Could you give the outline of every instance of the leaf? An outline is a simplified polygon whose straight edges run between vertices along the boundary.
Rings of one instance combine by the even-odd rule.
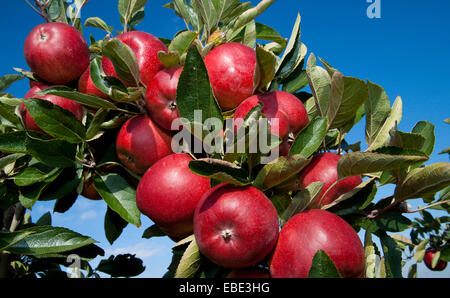
[[[389,143],[389,131],[397,125],[399,124],[402,118],[402,101],[400,97],[397,97],[393,105],[388,118],[385,121],[379,130],[377,134],[373,139],[373,141],[369,144],[367,151],[373,151],[379,148],[384,146]]]
[[[51,226],[52,219],[51,218],[51,214],[50,212],[46,212],[40,217],[36,223],[36,225],[41,226]]]
[[[258,45],[256,47],[256,54],[258,66],[260,77],[260,81],[258,89],[260,88],[263,89],[273,80],[275,76],[276,66],[277,61],[275,56],[272,52],[265,50],[262,46]]]
[[[211,118],[222,120],[222,113],[213,95],[206,67],[201,56],[196,47],[192,47],[188,51],[184,67],[179,79],[176,99],[179,112],[181,116],[192,122],[195,122],[195,111],[201,111],[202,115],[202,121]]]
[[[0,169],[4,169],[7,166],[13,163],[22,157],[26,155],[22,153],[16,153],[14,154],[10,154],[5,156],[1,158],[0,159]]]
[[[26,231],[20,230],[22,231],[8,232],[0,232],[0,252],[1,252],[7,249],[11,246],[19,242],[25,238],[33,233],[33,231]]]
[[[282,90],[293,94],[304,88],[308,85],[308,79],[306,70],[299,67],[289,75],[286,79],[282,80]]]
[[[387,212],[383,213],[383,215],[376,218],[376,225],[382,230],[388,232],[401,232],[410,228],[412,223],[408,218],[404,216],[397,212]]]
[[[417,168],[408,173],[401,184],[397,185],[394,193],[396,200],[401,201],[414,198],[426,197],[432,195],[450,185],[450,162],[440,162],[438,163],[432,164],[423,168]]]
[[[286,47],[287,41],[286,39],[281,36],[279,32],[278,32],[272,28],[264,24],[256,22],[255,24],[256,26],[256,38],[259,40],[265,40],[272,41],[278,44],[282,48]]]
[[[201,255],[197,244],[194,238],[190,243],[183,255],[180,261],[175,274],[175,278],[192,278],[200,267],[201,263]]]
[[[281,156],[276,160],[270,163],[265,165],[259,172],[253,183],[253,186],[262,190],[266,190],[278,185],[294,176],[300,172],[300,171],[311,161],[300,155],[294,155],[289,157]]]
[[[316,59],[315,54],[311,53],[308,59],[307,64],[306,71],[310,88],[313,96],[315,105],[311,109],[308,113],[312,118],[318,115],[323,118],[326,115],[328,108],[331,89],[331,78],[327,71],[323,68],[319,66],[316,66]]]
[[[386,232],[380,232],[379,236],[382,246],[385,258],[385,262],[387,277],[394,278],[402,278],[402,251],[394,239],[390,237]]]
[[[178,52],[179,56],[181,56],[186,52],[187,52],[190,47],[198,35],[198,33],[193,31],[184,31],[182,32],[176,36],[174,38],[171,42],[168,48],[169,52]]]
[[[237,31],[238,29],[243,27],[253,20],[258,16],[264,12],[275,0],[261,0],[256,6],[247,10],[238,17],[235,22],[233,28],[234,31]]]
[[[289,151],[289,155],[293,155],[298,154],[303,156],[308,159],[315,151],[319,149],[324,139],[327,132],[327,119],[323,117],[319,117],[310,122],[303,130],[299,132],[294,141]]]
[[[72,250],[95,243],[96,241],[91,238],[65,228],[48,226],[38,226],[22,230],[24,232],[30,232],[33,233],[12,246],[8,249],[11,253],[30,255],[42,255],[55,253],[59,253]]]
[[[210,158],[205,158],[194,160],[189,162],[189,167],[191,171],[199,175],[224,182],[226,182],[237,185],[245,185],[249,184],[248,178],[248,174],[247,170],[243,169],[235,164],[228,162],[216,159]]]
[[[212,1],[196,0],[191,1],[191,2],[194,8],[197,13],[201,18],[205,26],[205,31],[209,33],[214,28],[216,21],[217,17],[217,13]]]
[[[87,18],[84,24],[84,27],[91,27],[99,29],[107,32],[110,33],[113,31],[113,27],[112,26],[108,26],[103,20],[98,17],[91,17]]]
[[[332,260],[327,253],[322,250],[318,250],[314,256],[312,262],[308,275],[308,278],[342,278],[336,266]]]
[[[429,243],[430,239],[423,239],[415,248],[415,250],[414,257],[417,262],[422,262],[425,255],[427,244]]]
[[[73,166],[75,162],[76,146],[65,141],[61,140],[46,140],[45,138],[35,137],[31,135],[25,140],[26,151],[35,158],[44,164],[52,167],[61,168],[65,168]]]
[[[57,168],[53,168],[53,169],[46,167],[41,164],[35,164],[26,168],[14,177],[14,183],[19,186],[28,186],[40,182],[49,182],[54,180],[60,174],[62,170]]]
[[[48,184],[45,182],[40,182],[34,184],[30,186],[24,187],[20,189],[19,198],[20,201],[22,205],[26,208],[31,210],[34,205],[39,198],[43,191],[47,186]]]
[[[99,131],[101,127],[101,124],[105,121],[107,116],[108,116],[108,110],[100,108],[95,114],[91,122],[90,123],[86,133],[86,139],[89,140],[95,137]]]
[[[114,38],[102,43],[102,52],[104,56],[110,60],[113,64],[115,71],[119,78],[123,80],[127,84],[133,85],[137,85],[141,82],[140,73],[138,62],[135,54],[131,48],[127,45],[118,39]]]
[[[372,144],[378,134],[384,123],[389,116],[391,111],[390,104],[388,97],[384,89],[380,86],[369,81],[367,82],[368,90],[368,98],[365,104],[366,120],[366,127],[365,131],[366,137],[366,141],[368,145]]]
[[[108,241],[111,245],[114,243],[121,234],[123,230],[128,224],[128,222],[127,222],[121,218],[118,214],[108,207],[107,210],[105,214],[104,225],[105,234]]]
[[[56,105],[48,101],[36,98],[24,99],[24,103],[29,113],[38,126],[43,130],[55,138],[62,139],[70,143],[80,143],[84,140],[86,131],[83,125],[71,112]]]
[[[49,94],[54,95],[66,98],[84,105],[90,107],[97,108],[116,109],[115,105],[109,101],[102,98],[96,96],[75,91],[68,87],[52,87],[42,91],[36,93],[39,94],[45,95]]]
[[[428,160],[428,157],[421,155],[418,151],[416,155],[396,155],[368,152],[349,152],[341,157],[337,165],[338,177],[341,179],[352,176],[383,171],[387,171],[406,168],[410,165]]]
[[[17,127],[17,126],[21,127],[21,122],[19,118],[15,113],[15,108],[13,107],[9,107],[6,105],[2,103],[0,103],[0,117],[2,117],[8,121],[12,124]]]
[[[17,131],[15,132],[0,134],[0,151],[4,152],[5,153],[21,153],[25,154],[28,153],[25,145],[25,141],[27,137],[25,131]]]
[[[12,74],[14,75],[7,75],[0,77],[0,92],[2,92],[7,89],[14,83],[20,80],[21,80],[26,76],[22,75]]]
[[[120,254],[116,256],[111,256],[107,259],[101,260],[99,264],[95,270],[111,275],[111,277],[133,277],[138,275],[145,271],[145,266],[143,266],[143,261],[140,259],[135,257],[135,255],[127,254]]]
[[[177,66],[181,64],[180,55],[176,52],[171,51],[167,52],[163,51],[159,51],[158,53],[158,57],[162,64],[167,68],[174,67],[172,66]]]
[[[141,225],[140,212],[137,207],[135,197],[135,190],[119,175],[114,173],[104,174],[98,173],[94,178],[94,186],[100,195],[111,209],[120,215],[126,221],[138,227]]]
[[[153,224],[153,225],[146,229],[143,234],[142,237],[142,238],[149,239],[153,237],[160,237],[167,236],[157,225]]]
[[[431,123],[428,121],[419,121],[414,127],[412,130],[412,133],[418,134],[422,136],[425,140],[423,145],[418,150],[425,152],[429,157],[432,153],[434,148],[435,142],[435,126]]]
[[[285,210],[280,218],[281,220],[281,225],[284,225],[290,218],[306,209],[309,204],[317,199],[321,192],[324,185],[324,182],[313,182],[308,186],[303,190],[302,190],[295,195],[290,205]]]

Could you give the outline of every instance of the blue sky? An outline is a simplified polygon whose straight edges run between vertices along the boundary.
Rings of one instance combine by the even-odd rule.
[[[436,127],[437,144],[429,163],[448,161],[448,156],[436,154],[449,146],[450,126],[442,121],[450,116],[450,93],[448,69],[450,69],[450,48],[448,12],[450,8],[450,2],[446,0],[431,0],[426,2],[415,0],[381,0],[381,19],[370,19],[365,12],[370,4],[365,0],[349,0],[345,1],[325,0],[308,1],[290,0],[278,0],[256,21],[264,23],[279,31],[283,37],[289,37],[298,12],[302,15],[302,41],[308,46],[308,52],[323,58],[346,75],[370,80],[384,87],[392,103],[399,94],[403,100],[403,119],[399,126],[399,130],[410,131],[419,120],[430,120]],[[103,201],[95,202],[80,197],[71,210],[64,214],[53,214],[53,224],[70,228],[96,239],[107,255],[131,252],[142,258],[147,268],[141,277],[161,277],[170,262],[172,241],[166,238],[141,239],[142,232],[152,223],[146,217],[142,217],[142,229],[129,225],[112,247],[105,238],[103,230],[103,218],[107,208]],[[24,1],[8,1],[2,4],[3,13],[0,24],[3,39],[0,58],[0,76],[14,73],[12,67],[28,69],[23,56],[23,43],[29,31],[43,21]],[[151,33],[156,36],[169,38],[186,26],[171,10],[162,7],[168,0],[150,0],[146,7],[146,18],[136,29]],[[116,29],[121,30],[117,8],[117,0],[91,0],[80,15],[84,18],[98,16]],[[43,213],[53,210],[53,202],[38,202],[33,209],[32,216],[36,221]],[[347,138],[350,144],[364,139],[364,122],[354,128]],[[28,89],[28,82],[23,80],[7,90],[18,98],[23,97]],[[419,264],[419,277],[450,277],[450,266],[443,272],[434,274]],[[98,39],[103,38],[103,32],[92,28],[85,28],[85,36],[93,35]],[[392,194],[393,189],[389,187],[379,191],[379,198]],[[421,204],[421,199],[409,202],[415,207]]]

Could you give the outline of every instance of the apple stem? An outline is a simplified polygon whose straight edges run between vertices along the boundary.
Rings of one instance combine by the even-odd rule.
[[[48,16],[45,14],[41,12],[37,9],[27,0],[25,0],[28,5],[37,13],[42,17],[48,22],[49,22]],[[40,3],[39,5],[37,1],[37,0],[35,2],[38,7],[39,7],[42,11]],[[44,5],[46,6],[49,4]]]

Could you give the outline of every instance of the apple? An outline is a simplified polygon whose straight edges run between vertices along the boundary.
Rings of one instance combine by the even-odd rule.
[[[159,160],[148,169],[140,180],[138,186],[136,194],[136,202],[139,210],[148,217],[168,235],[173,239],[183,239],[193,233],[193,219],[195,208],[202,197],[210,188],[210,179],[193,173],[189,168],[189,163],[192,159],[188,154],[182,153],[169,155]]]
[[[230,42],[219,46],[210,51],[206,56],[204,60],[208,73],[213,93],[220,107],[225,111],[234,109],[244,100],[252,95],[254,91],[255,79],[254,80],[255,69],[257,65],[256,54],[255,50],[243,44],[235,42]]]
[[[427,249],[424,256],[424,262],[427,268],[428,268],[433,271],[442,271],[446,268],[447,264],[447,262],[442,260],[439,260],[434,268],[432,266],[432,262],[433,258],[438,251],[437,249],[433,248],[429,247],[431,248],[427,248]]]
[[[40,95],[35,93],[52,87],[40,83],[31,88],[26,94],[23,98],[37,98],[51,102],[55,105],[59,106],[69,111],[79,120],[81,120],[83,116],[83,106],[77,102],[61,97],[54,95]],[[35,131],[44,132],[36,123],[27,110],[25,104],[22,103],[19,109],[21,115],[26,129]]]
[[[313,182],[325,182],[321,193],[317,199],[308,206],[308,208],[318,208],[331,203],[337,199],[341,195],[350,191],[363,182],[361,176],[352,176],[344,179],[334,184],[338,180],[337,167],[338,162],[341,156],[334,153],[328,152],[326,153],[322,153],[314,156],[311,161],[299,174],[299,184],[304,188]]]
[[[210,260],[220,266],[231,268],[241,268],[253,266],[262,260],[271,252],[277,241],[279,230],[279,222],[277,212],[270,200],[259,190],[252,186],[241,187],[226,183],[222,183],[209,190],[203,197],[197,206],[194,216],[194,233],[200,252]]]
[[[79,79],[78,84],[78,91],[82,93],[87,94],[93,95],[104,99],[109,99],[108,95],[99,90],[95,85],[92,80],[90,74],[90,67],[88,66]]]
[[[152,34],[140,31],[131,31],[118,35],[116,38],[128,45],[135,54],[138,62],[142,83],[147,87],[156,73],[164,67],[158,57],[158,52],[161,51],[167,52],[168,50],[164,43],[154,36]],[[118,77],[111,61],[104,56],[102,59],[102,66],[106,75],[111,76]]]
[[[116,143],[116,152],[119,159],[123,165],[133,172],[138,174],[142,174],[153,164],[160,159],[172,153],[171,144],[171,137],[168,132],[157,126],[149,116],[145,115],[138,115],[126,121],[122,126],[117,136]]]
[[[146,106],[149,113],[153,120],[166,130],[172,130],[172,122],[176,119],[180,117],[177,107],[176,102],[177,89],[179,78],[183,69],[181,66],[175,66],[167,69],[165,68],[161,70],[155,75],[150,83],[147,87],[145,98],[146,98]]]
[[[258,267],[249,267],[245,268],[234,269],[225,277],[228,278],[242,278],[253,279],[266,278],[270,278],[269,271],[265,269]]]
[[[53,22],[38,25],[30,32],[25,41],[24,48],[24,53],[25,59],[31,70],[44,80],[54,84],[65,84],[78,79],[88,66],[90,62],[90,53],[88,45],[81,33],[73,27],[64,23]]]
[[[253,107],[257,106],[261,102],[263,105],[262,112],[267,118],[271,127],[271,133],[280,137],[283,141],[280,147],[280,155],[287,155],[290,147],[288,140],[290,134],[294,136],[309,124],[309,119],[306,109],[301,101],[296,96],[284,91],[273,91],[267,93],[254,95],[244,100],[237,108],[234,115],[234,122],[238,119],[243,120]],[[278,119],[277,124],[273,119]]]
[[[358,235],[355,231],[348,223],[338,216],[330,212],[319,209],[313,209],[299,213],[294,216],[282,227],[276,247],[269,261],[270,275],[274,278],[307,278],[311,267],[313,258],[317,251],[322,250],[331,257],[342,277],[353,278],[360,277],[364,274],[365,264],[364,248]]]

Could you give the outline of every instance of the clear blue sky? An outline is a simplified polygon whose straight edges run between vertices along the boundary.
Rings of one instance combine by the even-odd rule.
[[[289,37],[298,11],[302,16],[302,40],[311,52],[327,61],[346,75],[370,80],[384,87],[392,103],[399,94],[404,102],[403,119],[399,127],[402,131],[410,131],[418,120],[428,120],[435,124],[437,138],[435,151],[429,162],[449,161],[448,156],[436,154],[450,145],[450,125],[443,124],[443,120],[450,117],[450,90],[448,69],[450,69],[450,24],[448,17],[450,2],[446,0],[431,0],[426,2],[417,0],[381,0],[381,19],[369,19],[365,13],[370,4],[365,0],[349,0],[345,1],[325,0],[316,1],[278,0],[257,20],[279,31],[283,37]],[[53,214],[53,225],[71,228],[98,241],[107,254],[135,253],[143,259],[147,268],[141,277],[161,277],[170,262],[172,241],[166,238],[159,238],[148,240],[140,238],[144,230],[152,223],[143,216],[143,227],[139,229],[130,225],[112,247],[106,240],[103,230],[103,219],[106,208],[104,201],[94,202],[80,197],[76,204],[66,214]],[[0,76],[14,73],[12,67],[28,68],[23,56],[23,43],[29,31],[43,20],[22,0],[2,2],[2,16],[0,23],[2,30],[2,41],[0,60]],[[184,23],[170,10],[162,7],[168,0],[150,0],[146,7],[146,18],[136,29],[151,33],[156,36],[170,38],[178,31],[185,28]],[[117,7],[117,0],[91,0],[80,15],[84,18],[98,16],[117,29],[121,29]],[[32,216],[36,221],[41,214],[53,209],[53,202],[38,202],[33,209]],[[23,97],[28,88],[28,82],[23,80],[7,90],[17,97]],[[364,127],[362,123],[354,128],[348,138],[349,142],[364,141]],[[432,273],[419,264],[419,277],[450,277],[450,265],[443,273]],[[85,31],[86,38],[92,33],[97,39],[103,38],[103,32],[88,27]],[[391,187],[379,192],[381,197],[393,194]],[[409,202],[415,207],[421,200]],[[259,1],[251,1],[254,5]]]

